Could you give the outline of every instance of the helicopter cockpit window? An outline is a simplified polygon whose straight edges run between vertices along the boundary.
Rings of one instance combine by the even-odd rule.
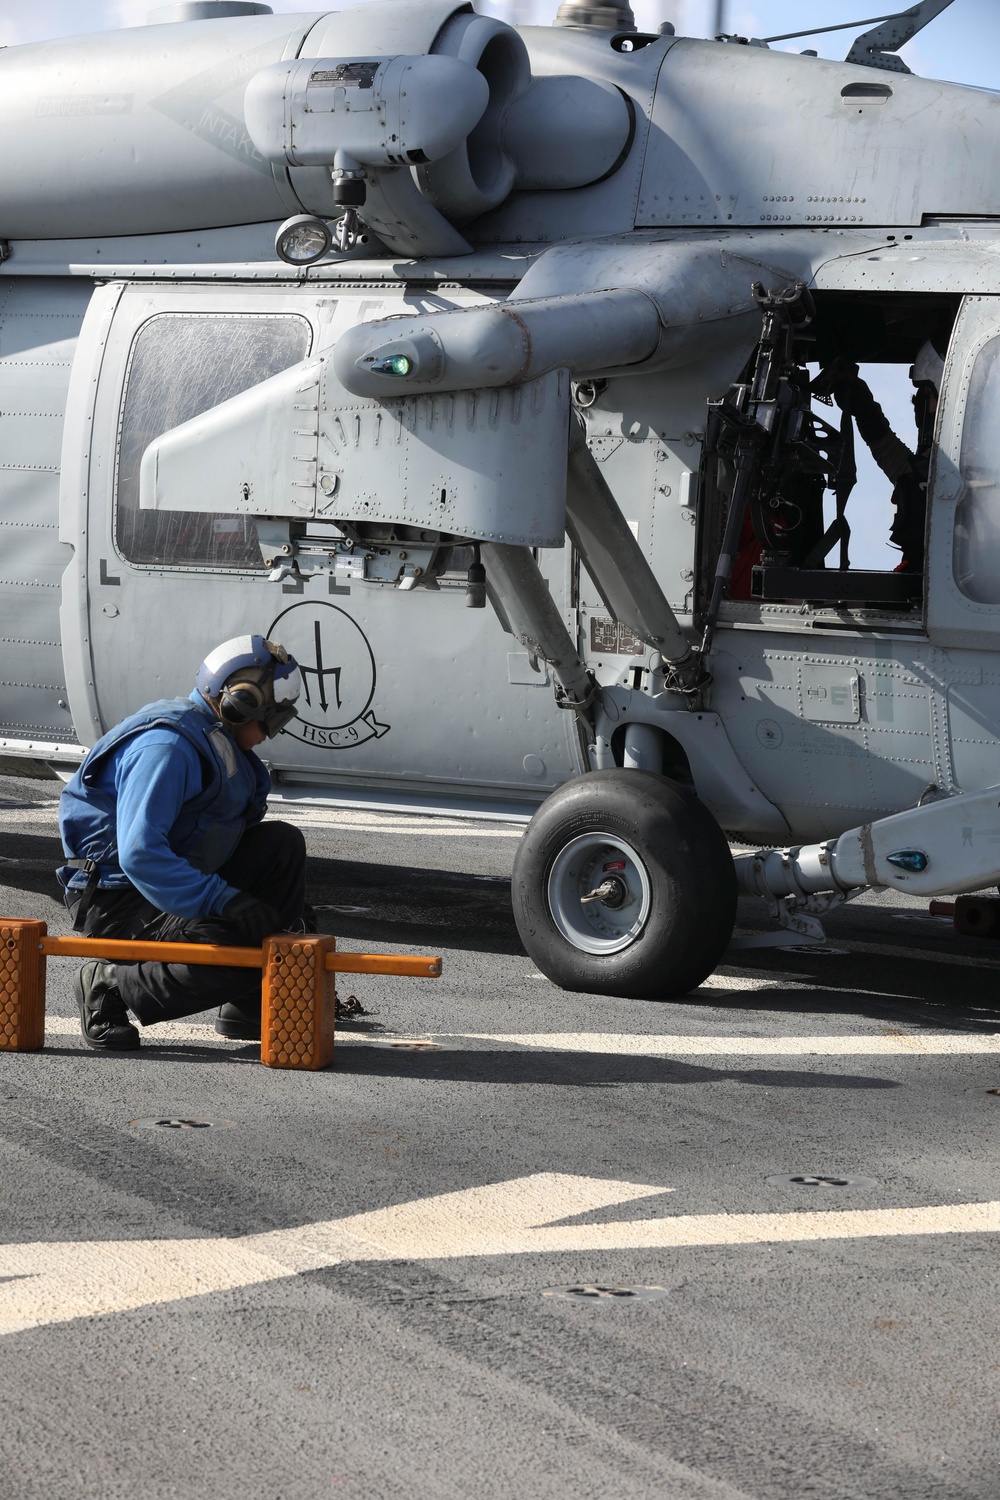
[[[955,579],[965,596],[979,603],[1000,604],[1000,339],[994,338],[981,349],[974,366],[966,406],[959,472],[966,488],[956,514],[953,562]]]
[[[119,439],[116,493],[116,542],[121,555],[132,563],[152,565],[259,570],[263,565],[253,518],[210,512],[156,512],[139,508],[139,468],[144,451],[155,438],[307,357],[311,342],[311,324],[297,315],[162,313],[145,322],[134,341],[128,370]]]

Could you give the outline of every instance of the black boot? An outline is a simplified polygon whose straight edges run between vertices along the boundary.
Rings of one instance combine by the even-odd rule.
[[[83,1037],[89,1046],[103,1050],[130,1050],[140,1046],[138,1029],[129,1022],[128,1012],[115,982],[115,967],[99,960],[83,964],[74,981],[74,991],[80,1013]]]
[[[235,1003],[226,1003],[221,1006],[215,1024],[216,1033],[231,1040],[261,1041],[261,1007],[259,1002],[252,1010]]]

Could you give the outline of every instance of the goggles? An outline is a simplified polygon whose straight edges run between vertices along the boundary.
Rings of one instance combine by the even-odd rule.
[[[284,705],[272,704],[267,705],[261,712],[259,720],[268,738],[273,738],[278,734],[298,715],[298,711],[293,702]]]
[[[302,686],[301,673],[293,658],[284,653],[285,659],[275,661],[272,683],[273,701],[265,705],[260,718],[268,738],[274,738],[298,713],[296,705]]]

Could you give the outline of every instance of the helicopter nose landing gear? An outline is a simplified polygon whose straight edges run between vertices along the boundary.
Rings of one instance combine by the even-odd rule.
[[[660,776],[636,770],[611,769],[582,776],[560,788],[539,808],[519,845],[513,868],[514,915],[524,946],[543,974],[564,989],[639,999],[668,999],[683,995],[703,981],[719,962],[731,936],[736,913],[736,885],[732,859],[725,837],[710,813],[696,798]]]

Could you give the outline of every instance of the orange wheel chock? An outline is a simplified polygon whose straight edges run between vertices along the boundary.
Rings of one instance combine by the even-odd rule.
[[[45,989],[45,954],[42,944],[47,932],[46,924],[40,921],[0,919],[0,1050],[37,1051],[44,1046]]]
[[[315,1070],[328,1066],[333,1059],[335,998],[334,976],[337,972],[406,977],[440,977],[441,957],[339,953],[332,935],[279,934],[268,938],[261,949],[204,944],[162,943],[48,935],[44,921],[0,918],[0,1050],[34,1051],[44,1046],[46,956],[66,956],[109,960],[165,962],[262,969],[262,1063],[271,1067]]]
[[[262,991],[261,1061],[267,1066],[279,1068],[322,1069],[333,1061],[336,999],[333,974],[326,969],[326,956],[336,948],[332,937],[313,935],[279,935],[265,940]]]

